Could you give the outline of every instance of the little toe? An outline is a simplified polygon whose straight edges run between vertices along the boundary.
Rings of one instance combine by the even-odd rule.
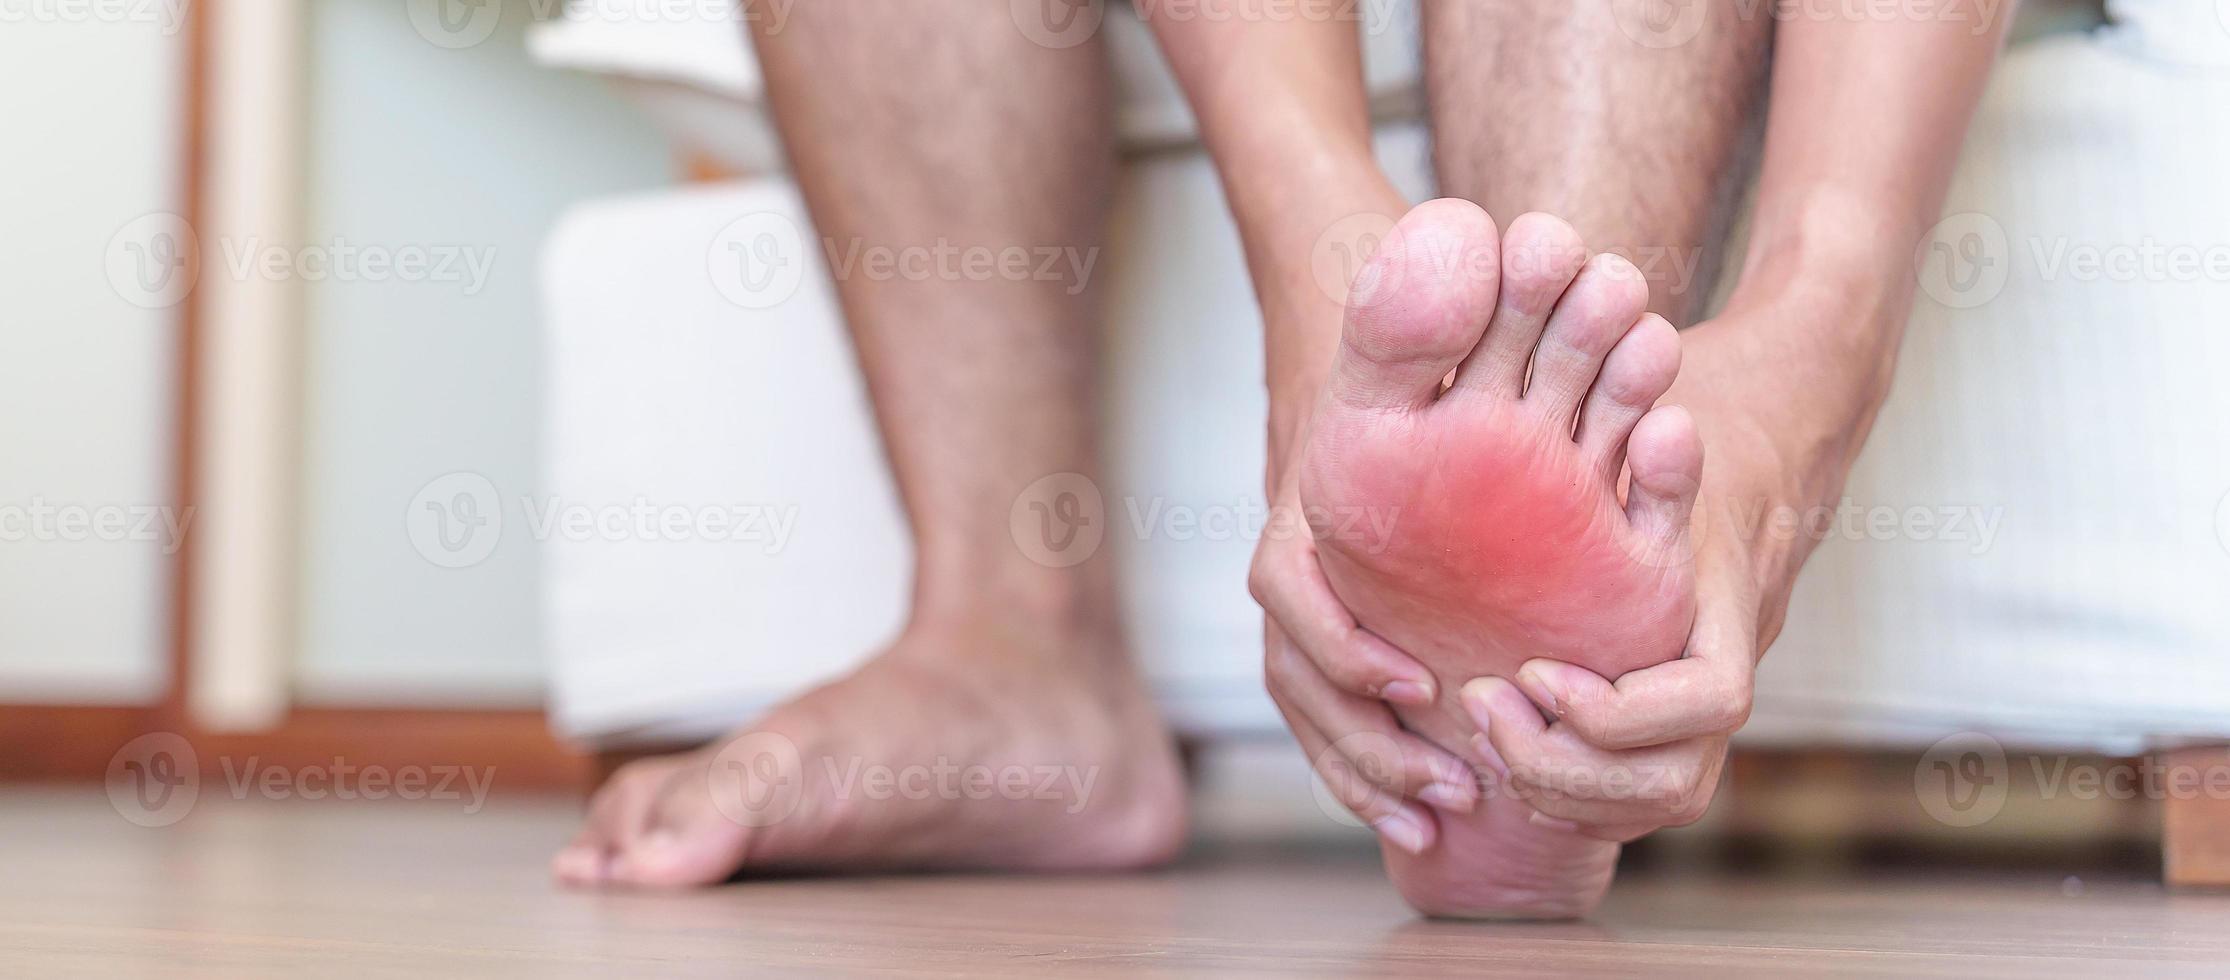
[[[1652,553],[1669,561],[1685,560],[1702,468],[1703,445],[1691,415],[1679,405],[1666,405],[1648,411],[1635,425],[1626,447],[1627,465],[1630,476],[1626,509],[1629,524],[1652,549]]]

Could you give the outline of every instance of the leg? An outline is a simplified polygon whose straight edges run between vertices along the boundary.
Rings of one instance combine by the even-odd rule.
[[[913,613],[902,637],[858,672],[774,710],[735,737],[698,753],[632,765],[598,795],[587,831],[556,860],[566,881],[677,885],[716,882],[739,870],[933,866],[1080,868],[1131,866],[1165,859],[1182,840],[1184,799],[1174,748],[1118,635],[1111,573],[1105,555],[1027,548],[1010,521],[1032,484],[1056,473],[1097,477],[1091,389],[1094,313],[1086,283],[1009,274],[935,256],[1097,249],[1112,164],[1106,56],[1096,43],[1057,51],[1034,44],[1005,16],[964,16],[933,4],[799,5],[781,31],[757,39],[778,121],[837,280],[917,546]]]
[[[1473,0],[1429,0],[1424,9],[1425,60],[1438,175],[1444,194],[1470,199],[1506,221],[1528,211],[1543,211],[1566,219],[1589,245],[1631,258],[1650,283],[1650,309],[1682,328],[1692,323],[1710,297],[1732,212],[1752,166],[1772,30],[1766,9],[1716,0],[1690,0],[1680,18],[1703,17],[1690,39],[1685,24],[1652,25],[1650,11],[1664,0],[1612,0],[1602,3],[1513,4]]]

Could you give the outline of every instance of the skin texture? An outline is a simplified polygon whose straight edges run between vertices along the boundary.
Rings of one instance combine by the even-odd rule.
[[[1136,867],[1168,859],[1184,839],[1184,788],[1173,744],[1117,629],[1112,576],[1104,553],[1042,562],[1018,546],[1009,518],[1030,485],[1054,473],[1094,478],[1099,466],[1092,414],[1096,302],[1088,283],[1008,277],[878,277],[858,271],[836,283],[915,540],[913,612],[903,634],[861,671],[789,702],[707,750],[630,765],[599,791],[583,833],[554,860],[557,876],[573,884],[695,885],[768,868],[853,869],[959,865],[1039,869]],[[1106,56],[1098,41],[1058,50],[1031,43],[1007,17],[956,17],[932,4],[799,5],[780,29],[756,38],[778,123],[816,227],[830,250],[964,247],[1092,250],[1099,247],[1113,163]],[[895,796],[838,778],[858,766],[931,771],[949,764],[1053,772],[1091,784],[1046,798],[960,791]],[[738,803],[778,790],[798,796],[776,821],[736,815]]]

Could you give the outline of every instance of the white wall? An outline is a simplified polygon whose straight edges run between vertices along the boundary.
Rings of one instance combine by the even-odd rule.
[[[109,278],[112,243],[118,274],[130,276],[132,236],[118,233],[145,214],[178,210],[183,36],[161,4],[148,8],[154,20],[101,22],[41,19],[28,4],[0,4],[0,114],[8,134],[0,158],[0,701],[135,702],[154,697],[166,677],[168,540],[133,540],[132,528],[64,523],[67,514],[134,519],[167,507],[172,494],[175,307],[146,308],[131,301],[158,298]],[[25,524],[40,503],[64,509],[37,526]]]
[[[539,469],[541,344],[535,295],[538,246],[556,215],[571,201],[670,182],[674,164],[660,136],[594,80],[549,72],[528,63],[521,38],[531,4],[503,3],[504,20],[486,39],[456,49],[436,44],[414,27],[405,4],[382,0],[325,0],[312,6],[307,244],[462,250],[489,262],[484,283],[461,271],[455,280],[308,282],[300,687],[304,700],[324,703],[533,702],[542,690],[535,542],[525,533],[518,497],[533,492]],[[447,568],[423,557],[406,528],[406,513],[428,482],[457,471],[483,476],[503,498],[505,529],[492,554],[469,567]],[[474,38],[438,34],[448,44]]]

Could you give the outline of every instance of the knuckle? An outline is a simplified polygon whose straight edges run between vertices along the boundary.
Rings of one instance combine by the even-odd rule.
[[[1263,560],[1258,557],[1250,566],[1247,582],[1250,595],[1257,603],[1266,607],[1270,603],[1276,584],[1274,575]]]

